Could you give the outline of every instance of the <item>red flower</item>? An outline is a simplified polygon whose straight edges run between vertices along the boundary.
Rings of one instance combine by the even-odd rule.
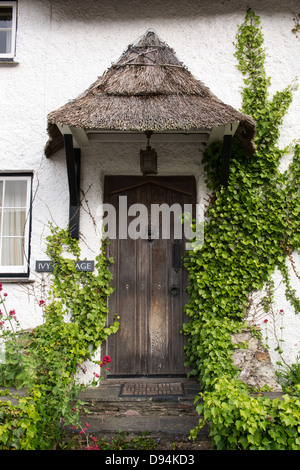
[[[265,318],[264,323],[267,323],[268,321],[268,319],[266,319]]]
[[[103,357],[103,361],[110,363],[111,361],[111,357],[107,355]]]

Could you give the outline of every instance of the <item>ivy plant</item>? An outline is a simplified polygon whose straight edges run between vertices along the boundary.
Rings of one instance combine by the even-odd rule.
[[[290,84],[270,98],[268,92],[270,80],[265,71],[265,54],[260,19],[252,10],[248,8],[244,23],[239,27],[235,43],[238,68],[244,76],[244,87],[242,91],[242,111],[255,119],[257,127],[255,140],[256,150],[250,157],[241,149],[237,142],[233,143],[230,177],[226,187],[221,185],[220,173],[222,152],[221,144],[215,143],[206,152],[203,159],[207,176],[207,185],[213,192],[207,212],[204,244],[202,249],[188,252],[185,261],[189,274],[189,301],[185,309],[189,319],[182,330],[189,336],[186,351],[186,364],[190,369],[190,375],[198,378],[203,389],[202,401],[198,406],[199,412],[210,426],[213,446],[219,449],[247,449],[300,448],[299,421],[299,400],[291,398],[273,402],[266,397],[257,399],[252,397],[244,383],[237,379],[239,372],[233,365],[231,357],[236,346],[232,341],[232,335],[245,327],[245,315],[250,294],[261,289],[270,280],[276,268],[280,268],[286,287],[286,295],[293,306],[296,314],[300,312],[300,304],[296,293],[291,287],[286,261],[300,245],[300,144],[295,144],[292,150],[294,154],[292,163],[283,174],[278,168],[282,158],[290,149],[279,149],[278,142],[282,121],[292,101],[296,83]]]
[[[35,328],[32,333],[24,336],[20,331],[6,339],[6,363],[0,371],[0,385],[24,388],[27,394],[25,398],[17,397],[17,404],[13,406],[11,401],[0,403],[0,448],[31,449],[52,449],[62,438],[62,422],[66,425],[78,425],[79,411],[83,404],[79,397],[79,393],[84,387],[79,383],[77,374],[83,362],[89,360],[100,366],[106,366],[107,361],[100,360],[100,346],[109,336],[117,331],[119,324],[117,320],[111,325],[107,325],[108,299],[112,291],[110,284],[112,275],[108,269],[112,259],[107,259],[105,251],[106,241],[102,243],[100,253],[96,258],[95,272],[76,271],[74,260],[80,259],[79,242],[70,236],[68,229],[60,229],[50,224],[51,233],[47,240],[47,254],[54,264],[54,269],[48,298],[39,300],[44,312],[44,323]],[[97,385],[96,374],[90,384]],[[95,359],[94,354],[99,351],[99,359]]]

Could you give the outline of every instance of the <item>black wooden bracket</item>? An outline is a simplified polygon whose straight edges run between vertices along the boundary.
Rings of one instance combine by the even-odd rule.
[[[67,169],[69,189],[69,229],[70,235],[74,238],[79,239],[79,225],[80,203],[80,169],[81,153],[80,149],[73,147],[73,138],[71,134],[64,134],[64,142],[66,158]]]
[[[230,170],[231,149],[232,147],[232,136],[230,135],[224,135],[223,142],[222,166],[221,171],[221,183],[223,186],[227,186],[229,178]]]

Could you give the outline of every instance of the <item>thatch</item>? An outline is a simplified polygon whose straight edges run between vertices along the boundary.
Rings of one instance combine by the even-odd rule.
[[[177,58],[173,50],[159,39],[154,32],[149,31],[135,45],[130,45],[117,62],[113,65],[86,90],[82,95],[48,115],[48,131],[50,138],[46,147],[46,155],[49,156],[63,146],[62,138],[58,136],[57,124],[93,130],[122,131],[140,132],[150,130],[159,132],[176,131],[193,131],[210,130],[218,126],[222,126],[235,122],[240,122],[236,135],[246,149],[251,152],[254,148],[255,123],[250,117],[239,112],[232,107],[223,103],[200,81],[196,79]]]

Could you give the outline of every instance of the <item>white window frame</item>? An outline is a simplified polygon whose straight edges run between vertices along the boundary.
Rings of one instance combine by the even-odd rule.
[[[0,173],[0,181],[4,182],[2,190],[2,200],[1,211],[4,206],[5,181],[14,180],[25,181],[27,182],[26,203],[26,211],[24,231],[24,265],[16,265],[12,266],[0,265],[0,278],[7,277],[19,277],[17,276],[25,277],[29,277],[29,267],[30,245],[30,238],[31,216],[31,204],[32,182],[32,175],[20,176],[22,175],[16,174],[7,176]],[[1,264],[2,237],[3,231],[3,215],[0,220],[0,262]]]
[[[17,1],[3,1],[5,2],[0,1],[0,10],[2,6],[3,7],[12,7],[12,23],[11,32],[12,36],[11,41],[11,49],[9,52],[5,53],[0,53],[0,59],[12,59],[15,57],[16,41],[17,19]],[[0,31],[5,29],[0,27]]]

